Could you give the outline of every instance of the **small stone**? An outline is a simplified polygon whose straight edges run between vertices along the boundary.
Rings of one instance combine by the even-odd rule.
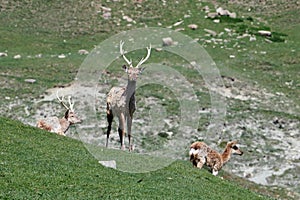
[[[111,18],[111,12],[105,12],[107,13],[103,13],[102,17],[107,20]]]
[[[210,10],[209,6],[206,5],[203,9],[207,14]]]
[[[111,8],[105,7],[103,6],[99,7],[105,12],[111,12]]]
[[[271,31],[261,30],[259,30],[258,33],[263,36],[271,36]]]
[[[62,58],[60,59],[65,58],[67,57],[63,54],[61,54],[57,56],[59,57],[57,58]]]
[[[173,24],[173,26],[178,26],[184,22],[182,19],[181,21],[179,21]]]
[[[8,54],[4,52],[0,52],[0,57],[7,57],[8,55]]]
[[[189,24],[188,27],[193,30],[196,30],[198,27],[198,25],[194,24]]]
[[[203,30],[212,36],[215,37],[217,34],[215,31],[207,29],[205,29]]]
[[[249,41],[251,42],[252,41],[256,41],[256,37],[254,36],[250,36]]]
[[[224,9],[221,7],[220,7],[216,9],[216,11],[219,15],[224,16],[229,16],[229,11]]]
[[[229,33],[229,32],[233,31],[232,30],[228,28],[224,28],[225,31]]]
[[[124,15],[126,16],[123,16],[123,20],[125,20],[130,23],[133,22],[133,19],[128,16]]]
[[[78,54],[81,55],[86,55],[90,53],[86,50],[84,49],[83,49],[79,50],[78,49]]]
[[[174,42],[172,38],[171,37],[167,37],[162,39],[163,43],[163,46],[170,46],[174,44]]]
[[[16,55],[12,58],[16,59],[20,59],[21,57],[21,55]]]
[[[34,79],[25,79],[24,81],[28,83],[31,83],[32,84],[36,82],[36,80]]]
[[[235,18],[233,19],[237,18],[237,15],[234,11],[233,13],[229,12],[229,17],[231,18]]]
[[[211,13],[207,13],[207,18],[209,18],[213,19],[217,17],[218,15],[218,13],[216,12],[209,12]]]
[[[103,165],[103,166],[111,168],[116,169],[116,161],[114,160],[110,160],[112,161],[99,161],[99,164]]]

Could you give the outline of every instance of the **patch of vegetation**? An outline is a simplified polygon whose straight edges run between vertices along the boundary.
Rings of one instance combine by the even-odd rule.
[[[9,120],[4,118],[0,118],[1,129],[0,132],[1,139],[0,143],[1,147],[0,180],[1,199],[95,199],[156,199],[158,198],[169,199],[237,199],[241,198],[248,199],[269,199],[269,198],[255,193],[241,187],[231,181],[222,180],[218,177],[212,176],[208,171],[195,169],[187,161],[177,161],[165,168],[154,172],[139,174],[131,174],[118,171],[101,166],[84,147],[82,143],[76,140],[54,134],[23,125],[22,123]]]

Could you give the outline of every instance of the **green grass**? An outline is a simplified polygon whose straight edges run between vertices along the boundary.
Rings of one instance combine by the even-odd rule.
[[[95,159],[84,147],[79,141],[49,133],[32,127],[26,126],[21,123],[10,120],[4,118],[0,118],[0,122],[1,128],[0,133],[1,139],[0,143],[1,149],[0,178],[0,198],[3,199],[270,199],[242,187],[235,183],[227,180],[221,180],[220,177],[214,177],[206,169],[198,170],[194,168],[186,161],[177,161],[165,168],[153,172],[138,174],[131,174],[103,167]]]

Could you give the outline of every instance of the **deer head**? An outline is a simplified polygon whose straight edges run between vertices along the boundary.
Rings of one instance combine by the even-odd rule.
[[[64,98],[64,96],[63,96],[60,98],[58,94],[58,92],[57,90],[56,96],[58,100],[61,104],[62,105],[67,109],[65,113],[65,116],[64,116],[67,121],[71,123],[70,124],[80,123],[81,121],[81,120],[77,115],[74,110],[74,103],[71,98],[71,96],[68,96],[68,100],[69,106],[66,105]]]
[[[227,146],[231,148],[231,152],[234,154],[241,155],[243,155],[243,151],[241,151],[237,145],[237,141],[231,141],[233,142],[229,142],[228,141]]]
[[[123,58],[129,66],[123,65],[122,67],[128,75],[128,79],[131,81],[136,81],[137,79],[139,74],[141,74],[144,69],[139,67],[150,57],[151,51],[151,44],[148,48],[147,46],[147,55],[146,57],[141,59],[140,62],[135,66],[137,67],[133,67],[132,63],[132,59],[128,60],[125,55],[125,51],[123,49],[124,42],[122,41],[120,41],[120,54],[121,54]]]

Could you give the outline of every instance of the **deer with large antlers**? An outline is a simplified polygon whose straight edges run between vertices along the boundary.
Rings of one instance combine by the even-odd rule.
[[[58,117],[48,117],[44,119],[42,119],[37,122],[37,127],[41,129],[47,130],[47,131],[56,133],[59,135],[63,135],[64,137],[71,124],[80,123],[81,121],[79,117],[77,115],[74,110],[74,102],[72,102],[71,97],[70,95],[68,98],[68,100],[69,106],[66,105],[64,98],[64,96],[60,98],[58,95],[58,91],[56,94],[58,100],[61,104],[62,106],[66,108],[65,116],[59,119]]]
[[[124,87],[113,87],[110,91],[107,96],[107,119],[108,123],[107,134],[106,147],[108,147],[109,137],[111,130],[112,121],[114,116],[117,116],[119,121],[118,131],[121,145],[121,149],[124,150],[125,148],[125,125],[127,125],[127,130],[129,145],[129,151],[133,151],[133,147],[131,139],[131,129],[132,125],[133,115],[136,109],[136,102],[135,98],[136,82],[139,74],[145,69],[140,66],[150,57],[151,51],[151,44],[147,49],[147,56],[141,59],[139,63],[133,68],[132,60],[128,60],[125,55],[123,48],[124,42],[120,41],[120,53],[125,61],[129,66],[123,65],[123,68],[128,76],[128,84]]]

